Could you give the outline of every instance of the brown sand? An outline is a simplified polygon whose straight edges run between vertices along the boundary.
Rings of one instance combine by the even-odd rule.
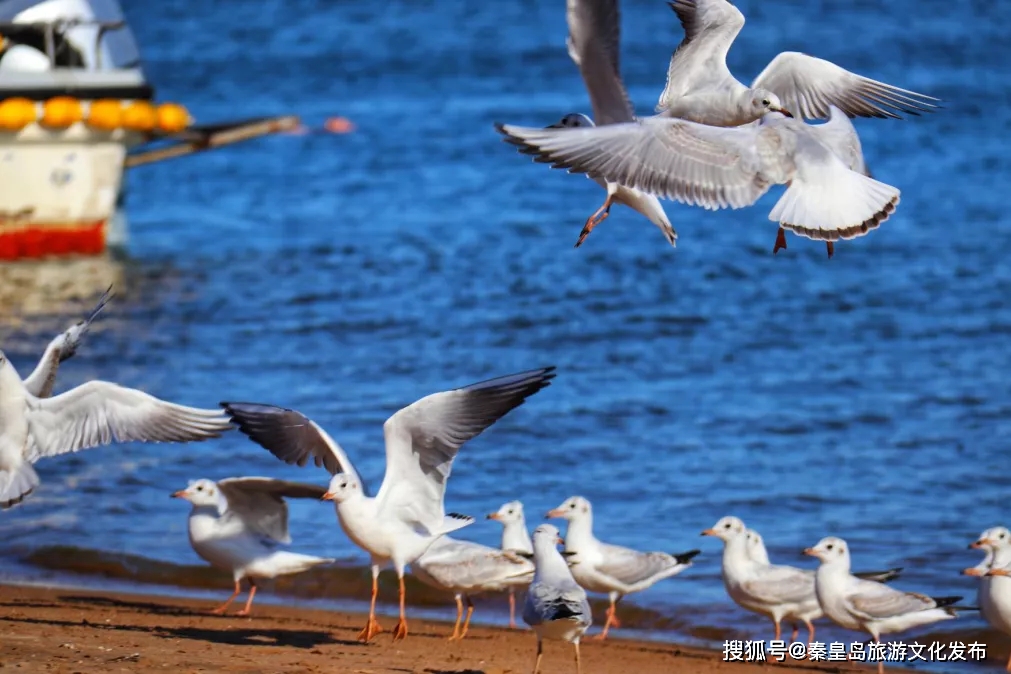
[[[213,604],[204,601],[77,590],[0,586],[0,670],[30,672],[168,672],[288,673],[303,672],[455,674],[526,674],[532,670],[536,639],[530,631],[477,627],[461,643],[446,640],[452,626],[418,620],[410,623],[411,633],[406,640],[394,644],[387,630],[366,646],[355,639],[364,621],[361,615],[257,604],[251,618],[206,615]],[[582,647],[584,674],[645,674],[655,672],[769,674],[784,666],[723,662],[721,653],[667,644],[615,639],[602,643],[589,640]],[[543,670],[546,674],[575,672],[572,646],[558,642],[546,642]],[[874,671],[842,662],[843,668],[800,663],[789,667],[813,672]],[[395,621],[381,616],[380,622],[389,631]]]

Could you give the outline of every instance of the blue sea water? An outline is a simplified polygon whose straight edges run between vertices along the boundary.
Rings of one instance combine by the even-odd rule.
[[[985,528],[1008,522],[1011,334],[1011,220],[1006,216],[1011,82],[1010,18],[987,1],[738,0],[748,22],[728,57],[731,70],[747,82],[780,50],[797,50],[823,57],[865,75],[944,99],[941,112],[904,121],[856,120],[874,177],[903,190],[896,215],[867,237],[838,244],[830,261],[822,244],[789,236],[789,250],[771,255],[776,226],[766,217],[781,187],[751,209],[715,212],[664,204],[680,236],[676,250],[642,217],[618,206],[579,250],[572,248],[581,226],[605,195],[592,181],[534,164],[500,141],[492,122],[544,125],[571,111],[590,111],[583,85],[566,52],[564,3],[523,0],[508,3],[237,0],[215,3],[179,1],[123,3],[160,99],[183,102],[201,123],[271,114],[298,114],[310,126],[342,114],[358,127],[349,135],[278,136],[132,170],[127,182],[131,241],[117,298],[76,358],[63,365],[61,388],[101,377],[191,406],[244,399],[294,407],[313,417],[345,447],[367,479],[378,485],[384,463],[381,424],[390,413],[428,393],[531,367],[557,365],[556,382],[462,450],[449,483],[447,507],[478,516],[521,498],[533,527],[546,511],[577,492],[593,501],[597,536],[610,542],[673,551],[702,547],[694,569],[625,600],[671,618],[660,638],[705,640],[704,627],[768,638],[768,622],[733,607],[719,581],[720,545],[698,532],[732,513],[763,534],[774,561],[811,565],[798,551],[829,534],[847,538],[859,568],[906,567],[896,587],[975,600],[975,581],[958,574],[980,558],[965,547]],[[39,463],[43,487],[31,501],[0,516],[0,531],[12,560],[55,543],[194,565],[186,537],[186,507],[167,498],[190,479],[259,474],[325,483],[325,472],[285,466],[236,432],[211,443],[167,446],[124,444]],[[668,58],[682,35],[672,12],[659,0],[625,0],[621,70],[639,114],[650,114],[663,85]],[[291,528],[297,549],[363,564],[367,558],[338,531],[329,505],[293,502]],[[75,316],[63,313],[14,322],[8,355],[25,374],[55,331]],[[983,627],[972,613],[933,629],[950,636]],[[500,530],[482,519],[460,535],[494,545]],[[823,636],[852,637],[826,626]]]

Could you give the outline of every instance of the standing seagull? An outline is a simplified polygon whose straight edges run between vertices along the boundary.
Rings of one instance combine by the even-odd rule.
[[[339,522],[349,538],[371,556],[373,582],[369,619],[359,638],[366,642],[382,630],[374,617],[380,568],[391,563],[399,578],[400,619],[392,635],[396,641],[407,636],[404,577],[406,567],[420,557],[437,538],[474,522],[469,516],[444,512],[444,496],[453,461],[462,445],[549,384],[554,375],[554,366],[483,381],[459,389],[431,394],[398,411],[383,424],[387,463],[384,481],[375,497],[366,496],[364,485],[343,449],[312,421],[297,411],[254,403],[221,403],[243,433],[286,463],[304,466],[310,459],[333,475],[323,499],[334,501]]]
[[[501,550],[509,551],[529,558],[533,553],[532,541],[525,520],[523,505],[520,501],[513,501],[502,505],[497,512],[487,515],[487,519],[499,521],[503,526],[501,545]],[[509,627],[513,630],[516,626],[515,619],[515,587],[511,586],[508,588],[510,611]]]
[[[668,3],[680,20],[686,36],[673,54],[669,66],[666,86],[661,94],[656,110],[664,115],[715,126],[733,127],[753,122],[768,112],[793,113],[804,119],[822,119],[829,115],[831,106],[838,107],[850,116],[900,118],[899,112],[917,114],[934,110],[938,99],[856,75],[828,61],[795,52],[781,52],[748,88],[731,74],[726,63],[728,51],[745,23],[744,15],[727,0],[674,0]]]
[[[555,509],[547,513],[547,518],[559,518],[567,520],[568,525],[564,542],[566,555],[572,567],[572,575],[583,588],[593,592],[608,593],[610,603],[604,627],[597,639],[605,639],[610,627],[621,627],[616,615],[616,604],[623,596],[649,588],[658,581],[677,575],[691,565],[691,560],[701,551],[693,550],[673,556],[663,552],[641,552],[631,549],[602,543],[595,538],[592,531],[592,506],[588,500],[579,496],[572,496]]]
[[[216,437],[232,427],[221,411],[191,408],[160,400],[141,391],[102,381],[91,381],[54,397],[38,398],[29,392],[9,360],[0,351],[0,508],[8,508],[21,502],[41,483],[32,465],[40,459],[116,442],[140,441],[151,442],[175,442],[198,441]]]
[[[805,549],[804,553],[818,558],[821,562],[816,572],[816,593],[825,615],[843,628],[868,632],[876,643],[880,643],[880,636],[957,617],[956,608],[951,605],[959,601],[961,597],[931,597],[917,593],[900,591],[879,583],[858,578],[850,573],[850,557],[848,544],[840,538],[826,536],[815,547]],[[878,662],[878,673],[882,674],[884,670],[883,660]]]
[[[96,306],[89,315],[51,340],[35,369],[24,380],[25,389],[31,394],[38,398],[47,398],[51,396],[59,366],[64,361],[75,355],[76,351],[84,337],[88,332],[91,324],[113,296],[111,285],[100,298]]]
[[[567,20],[569,31],[567,42],[569,55],[578,67],[589,95],[594,119],[578,113],[568,114],[548,129],[583,128],[635,121],[634,110],[629,100],[620,76],[619,63],[620,34],[618,0],[567,0]],[[659,201],[655,196],[611,182],[596,179],[596,182],[606,189],[607,195],[604,203],[586,222],[575,245],[579,247],[594,228],[605,219],[614,203],[623,204],[642,214],[658,227],[672,246],[676,245],[677,235]]]
[[[535,567],[529,559],[515,552],[497,549],[476,543],[443,536],[435,541],[422,556],[411,564],[412,571],[420,580],[433,587],[453,593],[457,607],[457,617],[450,640],[462,639],[466,636],[474,609],[471,595],[483,592],[509,590],[511,597],[514,587],[525,587],[531,582]],[[461,620],[463,616],[463,599],[467,605],[466,619],[461,629]]]
[[[993,527],[983,532],[978,540],[968,546],[974,549],[983,549],[986,553],[987,568],[976,567],[962,572],[968,575],[981,575],[978,589],[977,602],[983,616],[990,625],[1004,634],[1011,635],[1011,576],[1007,568],[1011,561],[1011,531],[1004,527]],[[1011,658],[1008,659],[1007,670],[1011,672]]]
[[[213,610],[213,614],[223,614],[241,591],[240,580],[249,577],[250,589],[246,605],[237,615],[248,616],[257,590],[255,578],[269,578],[302,572],[316,566],[331,563],[336,560],[294,553],[278,549],[279,545],[291,543],[288,527],[288,508],[283,498],[321,498],[325,491],[322,487],[259,477],[228,478],[217,482],[206,479],[191,482],[187,488],[173,493],[172,497],[185,499],[193,505],[188,520],[189,540],[195,552],[212,565],[231,572],[234,580],[234,592],[225,603]]]
[[[542,524],[535,529],[533,537],[535,574],[527,594],[523,612],[523,620],[534,629],[537,637],[537,650],[534,674],[539,674],[543,650],[542,643],[544,639],[564,640],[574,645],[577,674],[581,674],[579,643],[581,638],[592,623],[591,610],[584,590],[574,579],[567,562],[558,551],[557,545],[562,543],[557,528],[549,524]]]

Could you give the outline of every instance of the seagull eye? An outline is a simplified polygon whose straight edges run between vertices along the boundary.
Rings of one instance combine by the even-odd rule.
[[[1005,538],[1005,534],[1003,533],[1002,532],[999,536],[1000,539],[1004,539]]]
[[[728,529],[729,529],[733,526],[729,522],[725,524],[725,528]]]
[[[202,486],[198,486],[197,489],[197,491],[203,491],[203,487]]]
[[[514,514],[514,511],[511,509],[507,511],[507,514],[511,515]]]
[[[827,550],[831,550],[833,549],[833,545],[832,544],[828,544],[826,548]]]
[[[576,508],[576,504],[575,503],[571,503],[573,504],[570,504],[570,509],[574,509]]]
[[[762,102],[763,105],[767,107],[771,105],[771,102],[767,99],[763,99]]]

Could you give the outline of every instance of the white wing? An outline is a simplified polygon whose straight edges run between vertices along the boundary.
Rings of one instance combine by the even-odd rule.
[[[522,153],[533,155],[536,161],[587,174],[594,178],[638,189],[649,194],[711,209],[728,207],[739,208],[752,204],[768,190],[770,181],[765,174],[770,162],[781,162],[772,173],[785,173],[790,169],[783,154],[757,151],[758,144],[765,136],[779,143],[776,129],[759,125],[730,128],[713,127],[676,119],[651,117],[628,123],[586,128],[538,129],[497,124],[496,128],[506,136],[506,141],[519,147]]]
[[[669,66],[666,85],[655,108],[658,112],[670,107],[674,100],[689,94],[732,86],[737,82],[727,67],[726,58],[730,47],[745,23],[744,15],[726,0],[672,0],[669,4],[680,20],[686,36],[673,54]]]
[[[92,381],[57,396],[45,399],[27,397],[29,436],[26,457],[28,461],[107,444],[116,441],[177,442],[198,441],[216,437],[232,427],[221,411],[192,408],[163,401],[141,391],[102,381]]]
[[[288,526],[288,509],[284,498],[310,498],[319,500],[327,490],[319,486],[260,477],[244,477],[219,480],[217,484],[228,503],[228,511],[241,519],[246,529],[277,542],[286,544],[291,542]]]
[[[532,395],[549,384],[554,368],[548,367],[480,382],[463,388],[429,395],[394,414],[384,424],[387,464],[385,477],[376,498],[379,511],[422,526],[431,534],[439,533],[444,521],[443,495],[454,458],[463,444],[479,434]]]
[[[834,106],[829,106],[830,112],[830,120],[823,124],[810,126],[812,133],[827,147],[843,161],[851,170],[868,175],[863,156],[861,143],[855,128],[847,115],[841,110]]]
[[[783,52],[776,57],[752,83],[752,88],[764,88],[776,94],[785,108],[798,117],[809,119],[823,119],[829,117],[831,104],[851,116],[901,119],[901,112],[915,115],[936,110],[938,99],[859,76],[828,61],[796,52]]]
[[[306,416],[297,411],[275,406],[256,403],[222,402],[222,406],[242,433],[286,463],[303,467],[311,458],[315,466],[324,468],[332,475],[339,473],[347,474],[359,482],[366,493],[365,485],[344,450],[325,431]]]
[[[595,125],[600,125],[634,120],[634,112],[621,79],[619,65],[620,37],[620,16],[617,0],[567,0],[567,19],[569,28],[568,47],[570,56],[579,68],[590,97]]]

